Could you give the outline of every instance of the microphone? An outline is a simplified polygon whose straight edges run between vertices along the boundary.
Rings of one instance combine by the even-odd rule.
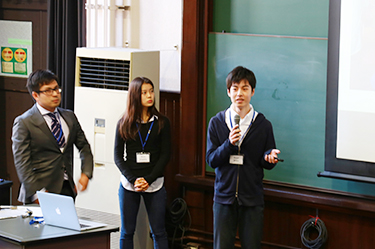
[[[237,113],[234,117],[234,121],[235,125],[239,125],[240,119],[240,117]],[[236,144],[237,146],[239,143],[239,141],[237,141]]]
[[[237,113],[234,117],[234,121],[235,125],[239,125],[240,119],[240,117]]]

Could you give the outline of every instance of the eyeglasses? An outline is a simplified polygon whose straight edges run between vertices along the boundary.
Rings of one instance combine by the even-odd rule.
[[[62,90],[61,88],[57,87],[53,88],[55,89],[48,89],[43,91],[39,91],[39,93],[43,93],[47,95],[47,96],[51,96],[53,93],[54,92],[58,93],[56,94],[61,94]]]

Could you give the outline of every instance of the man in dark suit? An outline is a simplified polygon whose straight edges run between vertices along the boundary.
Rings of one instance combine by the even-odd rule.
[[[58,107],[61,101],[61,90],[58,84],[58,77],[49,70],[37,70],[30,74],[26,86],[31,95],[36,102],[31,108],[14,120],[12,132],[12,147],[15,165],[21,184],[18,200],[24,203],[38,203],[36,191],[46,191],[71,196],[75,198],[77,194],[77,189],[73,180],[73,166],[72,164],[73,144],[77,147],[80,153],[81,163],[81,174],[78,186],[83,192],[86,189],[93,172],[93,156],[88,142],[75,115],[72,111]]]

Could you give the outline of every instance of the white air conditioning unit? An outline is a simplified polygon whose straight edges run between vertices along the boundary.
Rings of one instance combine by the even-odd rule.
[[[75,113],[90,144],[94,157],[95,163],[93,177],[90,181],[86,191],[79,193],[76,200],[76,206],[93,210],[116,214],[120,214],[118,200],[118,190],[120,182],[120,172],[114,162],[114,139],[117,122],[121,117],[125,111],[127,103],[127,92],[129,84],[135,77],[141,76],[149,78],[154,84],[155,92],[156,106],[159,107],[159,51],[147,51],[138,49],[120,48],[77,48],[76,57],[75,106],[74,104]],[[75,151],[74,160],[74,171],[76,182],[80,175],[80,166],[81,164],[78,151]]]

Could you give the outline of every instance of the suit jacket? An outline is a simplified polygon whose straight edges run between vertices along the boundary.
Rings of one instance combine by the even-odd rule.
[[[51,131],[42,115],[35,104],[34,106],[21,115],[17,117],[14,121],[12,132],[12,147],[15,165],[21,185],[18,200],[21,202],[30,202],[30,197],[34,195],[37,191],[45,188],[48,192],[60,193],[64,179],[64,172],[66,171],[70,185],[74,191],[73,170],[73,143],[77,147],[80,153],[81,163],[81,171],[90,178],[92,177],[93,167],[93,156],[88,142],[74,113],[68,109],[56,108],[69,127],[69,135],[63,153],[60,149]]]

